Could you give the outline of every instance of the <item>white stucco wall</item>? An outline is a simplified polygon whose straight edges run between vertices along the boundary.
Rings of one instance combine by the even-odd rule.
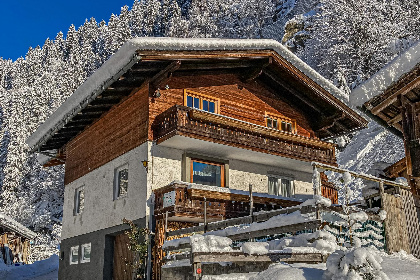
[[[142,164],[142,161],[148,158],[149,143],[145,143],[127,153],[96,169],[80,178],[65,186],[63,213],[63,219],[62,238],[64,239],[106,228],[122,224],[122,219],[125,218],[133,220],[145,217],[146,213],[146,201],[150,195],[147,191],[147,175],[145,169]],[[128,187],[126,196],[115,200],[113,195],[114,187],[114,174],[116,168],[128,163]],[[84,187],[84,192],[85,200],[83,212],[74,216],[74,204],[75,190],[82,186]]]
[[[294,180],[295,192],[298,195],[313,195],[312,184],[312,174],[273,166],[257,164],[250,162],[235,160],[229,160],[229,182],[230,188],[244,190],[249,190],[249,184],[253,184],[253,191],[264,193],[268,192],[268,175],[272,174],[280,176],[288,177]],[[280,156],[278,160],[281,160]]]
[[[229,178],[228,183],[230,188],[248,191],[250,182],[253,186],[253,191],[265,193],[268,191],[268,175],[271,174],[288,177],[294,179],[295,193],[298,195],[305,195],[312,196],[313,192],[312,185],[312,173],[303,172],[272,166],[237,160],[226,158],[229,162]],[[182,158],[184,151],[172,148],[155,145],[152,149],[152,160],[153,164],[152,177],[152,189],[156,189],[165,186],[175,180],[182,180]],[[207,154],[203,156],[212,156]],[[279,156],[278,160],[282,160]]]

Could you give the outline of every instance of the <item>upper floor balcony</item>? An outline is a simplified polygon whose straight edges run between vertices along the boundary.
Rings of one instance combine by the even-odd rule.
[[[163,113],[156,117],[153,126],[154,139],[160,144],[175,136],[183,136],[189,138],[202,140],[227,146],[235,147],[271,155],[284,157],[300,161],[310,162],[314,161],[336,166],[335,145],[324,141],[270,128],[228,117],[191,108],[185,106],[175,105]],[[171,146],[182,145],[187,145],[184,138],[183,141],[174,142]],[[200,145],[206,145],[203,141]]]

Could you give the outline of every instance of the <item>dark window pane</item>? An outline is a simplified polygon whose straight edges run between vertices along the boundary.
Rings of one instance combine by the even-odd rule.
[[[291,123],[287,123],[287,130],[288,132],[292,132],[292,124]]]
[[[209,102],[209,110],[208,111],[210,112],[215,113],[215,102]]]
[[[199,98],[195,97],[194,98],[194,106],[192,107],[199,109],[200,109],[200,102]]]
[[[272,126],[272,119],[271,118],[267,118],[267,127],[271,128]]]
[[[187,106],[189,107],[193,107],[193,97],[191,96],[187,96]]]
[[[278,129],[278,123],[277,119],[273,119],[273,128]]]
[[[205,111],[209,111],[209,101],[205,100],[203,100],[203,108],[201,108]]]
[[[281,124],[281,130],[286,131],[287,131],[287,129],[286,122],[282,121]]]
[[[215,165],[192,161],[193,167],[193,173],[192,175],[193,179],[193,183],[215,186],[221,186],[221,170],[222,166]]]

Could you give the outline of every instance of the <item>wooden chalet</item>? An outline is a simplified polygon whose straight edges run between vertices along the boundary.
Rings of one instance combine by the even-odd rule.
[[[32,150],[50,156],[49,165],[65,162],[65,197],[59,279],[84,279],[92,271],[102,271],[94,279],[131,279],[119,256],[125,254],[120,241],[125,227],[121,225],[123,218],[131,219],[140,226],[155,229],[155,265],[161,257],[160,247],[166,231],[203,222],[205,218],[213,221],[248,215],[249,211],[273,209],[295,205],[312,196],[312,161],[336,166],[335,145],[325,140],[367,126],[367,121],[345,105],[342,92],[274,40],[137,38],[129,41],[84,83],[75,92],[27,141]],[[89,248],[89,260],[85,260],[83,248]],[[254,208],[249,209],[250,185]],[[335,194],[324,191],[328,197]]]
[[[28,263],[28,256],[30,252],[30,241],[35,238],[36,234],[24,226],[13,219],[4,214],[0,214],[0,244],[1,248],[0,255],[0,260],[9,265],[16,263]]]

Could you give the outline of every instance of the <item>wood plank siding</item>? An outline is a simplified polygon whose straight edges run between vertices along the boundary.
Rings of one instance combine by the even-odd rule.
[[[145,86],[120,104],[114,107],[96,122],[86,129],[75,138],[69,142],[66,148],[65,185],[73,181],[101,166],[115,158],[129,151],[143,143],[147,140],[148,97],[148,86]]]
[[[283,116],[297,121],[297,134],[303,136],[309,137],[315,134],[310,126],[309,121],[299,109],[299,104],[289,104],[282,100],[260,84],[256,82],[242,83],[236,75],[221,74],[217,75],[189,76],[173,77],[167,84],[170,88],[167,90],[160,89],[161,97],[155,98],[150,95],[150,102],[149,119],[151,125],[157,116],[175,105],[184,105],[184,89],[212,97],[220,100],[220,115],[226,116],[255,124],[265,126],[265,118],[266,112],[272,114]],[[152,127],[149,127],[149,139],[153,139]]]

